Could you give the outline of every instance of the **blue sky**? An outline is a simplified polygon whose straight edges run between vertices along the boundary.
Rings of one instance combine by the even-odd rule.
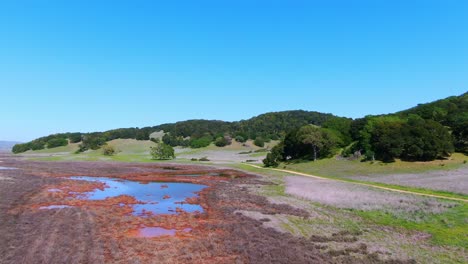
[[[370,114],[389,113],[448,96],[462,94],[468,90],[468,0],[361,1],[318,0],[314,1],[243,1],[137,1],[29,1],[13,0],[0,2],[0,139],[25,141],[52,133],[74,131],[99,131],[122,127],[139,127],[196,118],[231,120],[245,119],[265,112],[298,109],[321,111],[354,118]]]

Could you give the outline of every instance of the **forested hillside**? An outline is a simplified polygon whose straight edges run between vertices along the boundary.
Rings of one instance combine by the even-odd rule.
[[[268,140],[281,140],[280,144],[273,149],[266,161],[266,165],[275,165],[282,161],[293,159],[317,159],[331,156],[341,151],[341,156],[373,160],[392,161],[396,159],[411,161],[425,161],[449,157],[454,151],[468,153],[468,93],[459,96],[455,96],[425,104],[421,104],[413,108],[392,114],[376,116],[368,116],[354,120],[329,114],[299,110],[267,113],[249,119],[235,122],[228,122],[217,120],[190,120],[141,128],[121,128],[103,132],[85,133],[67,133],[50,135],[22,144],[18,144],[13,147],[14,153],[58,147],[73,143],[79,143],[79,151],[85,151],[89,149],[98,149],[110,140],[121,139],[149,140],[151,132],[164,131],[163,142],[169,145],[198,148],[207,146],[213,142],[220,147],[230,144],[232,140],[243,142],[250,139],[261,145]]]
[[[468,154],[468,93],[459,96],[455,96],[425,104],[421,104],[413,108],[393,114],[374,116],[368,116],[350,121],[340,118],[333,118],[324,123],[322,127],[308,125],[300,128],[293,129],[285,137],[271,152],[263,162],[268,166],[277,166],[281,161],[324,158],[336,154],[341,149],[341,156],[366,160],[380,160],[388,162],[398,159],[409,161],[427,161],[449,157],[454,151]]]
[[[88,149],[98,149],[108,141],[119,138],[126,139],[149,140],[151,132],[162,131],[166,133],[162,140],[166,143],[173,146],[181,146],[202,147],[207,145],[222,137],[232,138],[242,142],[250,139],[254,140],[258,138],[263,140],[278,139],[282,137],[291,130],[302,126],[306,124],[312,124],[321,125],[325,122],[335,117],[331,114],[327,114],[299,110],[297,111],[289,111],[269,113],[257,116],[250,119],[236,122],[228,122],[216,120],[190,120],[174,123],[164,124],[152,127],[136,128],[123,128],[111,130],[103,132],[85,133],[64,133],[51,135],[39,138],[27,143],[14,145],[13,153],[19,153],[31,150],[38,150],[46,148],[52,148],[69,144],[81,142],[80,147],[80,151],[84,151]]]

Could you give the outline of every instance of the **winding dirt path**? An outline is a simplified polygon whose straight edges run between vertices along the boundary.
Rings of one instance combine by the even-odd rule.
[[[252,167],[260,169],[277,171],[282,172],[303,176],[318,179],[334,181],[350,183],[379,189],[396,192],[416,195],[444,199],[464,202],[468,203],[468,199],[444,196],[442,195],[428,194],[410,191],[403,190],[387,187],[366,183],[345,180],[325,177],[313,175],[289,170],[272,168],[267,168],[251,164],[245,164]]]

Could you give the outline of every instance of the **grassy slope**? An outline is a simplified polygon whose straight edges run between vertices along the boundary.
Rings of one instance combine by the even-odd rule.
[[[301,172],[324,176],[343,177],[362,175],[382,175],[393,174],[416,173],[421,173],[436,170],[448,170],[460,167],[468,157],[459,153],[454,153],[448,160],[437,160],[429,162],[408,162],[397,160],[392,163],[383,163],[378,161],[374,162],[366,162],[343,160],[338,160],[334,158],[319,160],[315,162],[310,162],[283,164],[279,167],[285,167],[289,169]]]
[[[112,146],[118,151],[114,156],[104,156],[101,150],[90,150],[83,153],[75,154],[75,152],[78,148],[78,144],[70,144],[66,146],[51,149],[47,149],[36,151],[31,151],[21,154],[36,160],[53,161],[111,161],[134,162],[155,162],[151,157],[149,151],[151,146],[156,144],[151,141],[139,141],[132,139],[118,139],[107,142]],[[222,148],[218,147],[213,144],[207,147],[198,149],[184,148],[177,147],[176,152],[179,158],[170,162],[190,162],[191,155],[195,155],[200,156],[209,155],[209,158],[216,158],[217,153],[228,152],[235,154],[242,152],[252,151],[252,155],[243,155],[242,158],[246,160],[252,157],[257,158],[261,158],[266,155],[266,152],[257,153],[253,152],[262,148],[255,146],[252,141],[247,141],[245,146],[238,142],[234,142],[230,145]],[[273,141],[265,144],[265,148],[270,148],[278,143]]]
[[[366,239],[377,239],[375,243],[385,243],[388,230],[386,227],[393,227],[397,233],[405,234],[417,231],[430,234],[430,244],[440,248],[432,248],[424,245],[424,241],[397,241],[397,247],[405,247],[409,254],[414,256],[422,263],[429,261],[433,263],[463,263],[467,256],[465,250],[468,246],[468,227],[466,222],[468,218],[468,204],[460,202],[454,207],[443,213],[436,214],[427,212],[393,213],[382,210],[376,210],[368,211],[352,209],[342,209],[310,202],[317,212],[326,214],[330,220],[292,218],[282,224],[288,231],[307,237],[331,226],[334,228],[339,227],[345,231],[354,232],[358,230],[372,230],[365,234]],[[285,187],[283,177],[288,174],[277,171],[261,169],[242,164],[232,166],[239,169],[259,174],[266,175],[279,185],[265,186],[262,194],[270,197],[291,198],[285,191]],[[415,219],[424,219],[423,221]]]

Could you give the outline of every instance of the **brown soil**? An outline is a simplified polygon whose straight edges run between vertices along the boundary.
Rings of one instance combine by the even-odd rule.
[[[26,161],[5,155],[0,157],[3,166],[20,168],[16,170],[1,170],[0,175],[11,179],[0,182],[0,263],[403,263],[397,260],[383,261],[375,254],[369,254],[365,244],[338,251],[329,250],[321,237],[301,238],[279,232],[271,228],[266,228],[258,221],[235,212],[241,210],[260,212],[265,215],[286,214],[309,218],[308,212],[283,204],[270,204],[266,198],[252,194],[243,186],[271,184],[251,175],[231,170],[192,166],[151,164],[96,162],[40,162]],[[204,184],[209,186],[200,193],[199,198],[190,199],[185,202],[201,204],[204,213],[192,213],[180,212],[176,215],[151,215],[140,217],[132,215],[130,205],[139,202],[129,196],[121,196],[100,201],[85,201],[76,199],[75,194],[97,188],[104,188],[103,184],[69,180],[60,177],[71,176],[103,176],[129,179],[144,182],[157,181],[186,182]],[[192,232],[178,232],[173,236],[142,238],[135,235],[135,230],[142,227],[157,227],[180,230],[190,228]],[[354,242],[359,234],[332,234],[333,241]],[[40,206],[63,204],[74,207],[40,211]],[[55,188],[67,189],[65,192],[47,192]],[[203,174],[198,177],[180,176],[184,174]],[[216,172],[219,176],[209,176]]]

